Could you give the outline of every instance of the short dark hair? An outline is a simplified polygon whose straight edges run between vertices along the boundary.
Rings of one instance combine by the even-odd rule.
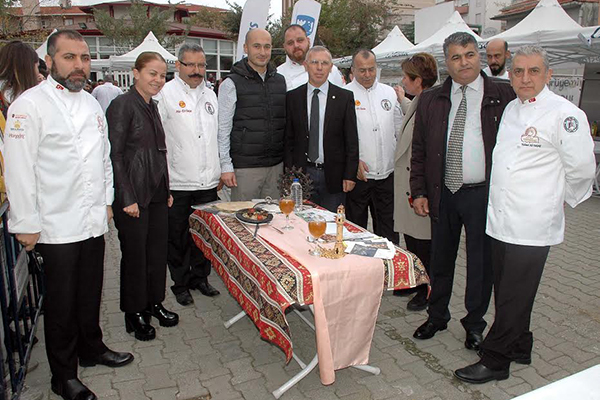
[[[443,46],[443,51],[446,58],[448,51],[449,45],[458,45],[462,47],[466,47],[467,45],[472,44],[477,48],[477,42],[474,36],[467,32],[455,32],[447,37],[444,41]]]
[[[352,63],[351,65],[353,68],[356,57],[360,55],[362,58],[367,59],[371,56],[373,56],[377,62],[377,59],[375,53],[371,50],[367,48],[362,48],[355,51],[352,56]]]
[[[418,53],[403,61],[401,65],[401,68],[404,74],[414,81],[419,76],[422,80],[422,88],[426,89],[433,86],[436,82],[438,78],[437,73],[437,64],[435,58],[431,55],[427,53]]]
[[[301,25],[297,24],[290,24],[284,31],[283,35],[285,38],[285,36],[289,30],[296,28],[300,29],[301,30],[305,33],[306,36],[308,36],[306,29]]]
[[[81,41],[85,41],[82,35],[78,32],[74,30],[68,29],[63,29],[65,30],[60,30],[50,35],[48,39],[47,46],[47,53],[52,59],[55,55],[57,50],[55,45],[60,37],[64,37],[71,40]]]

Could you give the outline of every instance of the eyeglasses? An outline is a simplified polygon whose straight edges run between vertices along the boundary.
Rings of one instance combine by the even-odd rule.
[[[322,67],[327,67],[331,65],[332,64],[330,61],[326,60],[321,60],[323,61],[317,60],[309,60],[308,63],[315,66],[319,65]]]
[[[180,60],[179,59],[180,64],[186,67],[190,67],[192,68],[196,67],[199,69],[205,68],[206,67],[206,63],[186,63]]]

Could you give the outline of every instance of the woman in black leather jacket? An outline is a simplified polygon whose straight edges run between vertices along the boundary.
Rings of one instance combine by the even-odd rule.
[[[120,307],[125,313],[126,332],[133,332],[137,340],[151,340],[155,338],[155,330],[150,324],[152,316],[158,319],[161,326],[176,326],[179,319],[178,315],[165,309],[162,305],[165,297],[167,256],[168,208],[173,203],[169,191],[165,136],[157,107],[152,98],[164,87],[167,68],[164,58],[155,52],[144,52],[138,56],[133,70],[135,81],[129,92],[116,98],[107,109],[107,116],[115,185],[114,217],[122,250],[121,269],[121,286]]]

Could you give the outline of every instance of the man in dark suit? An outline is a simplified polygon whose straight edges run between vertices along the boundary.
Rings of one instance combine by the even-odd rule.
[[[485,233],[486,216],[492,151],[496,142],[497,131],[504,108],[516,96],[507,81],[488,77],[480,71],[480,59],[475,38],[466,32],[457,32],[446,38],[443,49],[449,76],[443,84],[424,91],[420,96],[415,119],[411,165],[410,184],[414,210],[420,216],[430,216],[432,223],[432,249],[430,265],[431,290],[427,321],[418,328],[413,336],[418,339],[430,339],[439,331],[446,329],[450,316],[448,305],[451,298],[456,258],[463,226],[466,232],[467,280],[465,298],[466,316],[460,320],[466,332],[465,348],[476,350],[479,348],[486,323],[483,318],[488,308],[492,287],[492,272],[490,256],[490,242]]]
[[[333,65],[331,54],[325,47],[316,46],[309,50],[305,60],[305,67],[309,76],[309,82],[287,93],[286,103],[287,113],[285,136],[284,163],[285,167],[300,167],[308,173],[313,181],[314,190],[311,200],[334,213],[338,206],[345,203],[346,193],[354,189],[357,173],[359,152],[354,97],[351,92],[328,82],[328,77]]]

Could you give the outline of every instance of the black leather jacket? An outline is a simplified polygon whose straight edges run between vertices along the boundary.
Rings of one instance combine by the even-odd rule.
[[[166,184],[168,189],[168,174],[165,135],[156,104],[152,100],[149,105],[132,85],[129,92],[120,96],[113,100],[107,110],[107,117],[111,147],[111,160],[113,165],[115,189],[115,201],[119,206],[124,207],[137,203],[139,207],[147,207],[160,184]]]

